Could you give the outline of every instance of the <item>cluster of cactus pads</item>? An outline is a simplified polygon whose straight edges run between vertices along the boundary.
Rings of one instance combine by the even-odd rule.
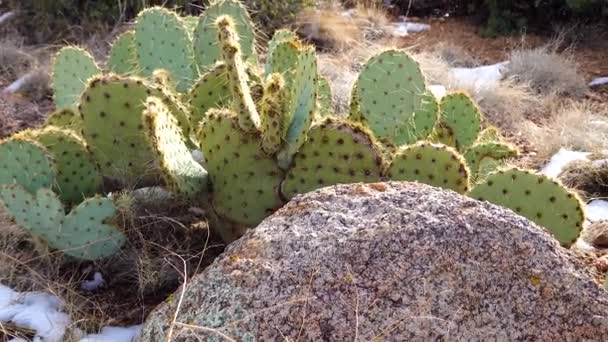
[[[334,184],[392,180],[421,182],[505,206],[547,228],[564,246],[574,242],[585,218],[579,198],[557,182],[529,171],[503,168],[503,162],[519,153],[492,127],[483,128],[483,117],[473,100],[464,93],[452,93],[440,99],[431,94],[418,64],[401,50],[387,50],[371,58],[362,69],[352,91],[350,114],[338,116],[333,113],[329,83],[318,75],[314,48],[304,44],[290,31],[278,30],[269,42],[264,65],[259,64],[255,29],[245,8],[236,0],[215,0],[200,17],[179,17],[175,12],[156,7],[141,11],[133,28],[116,39],[105,68],[101,68],[86,51],[75,47],[62,48],[54,60],[53,84],[57,108],[43,128],[21,132],[0,144],[0,198],[17,223],[48,241],[49,245],[80,259],[94,259],[114,254],[127,238],[109,222],[115,210],[110,199],[100,197],[104,178],[129,188],[161,184],[189,203],[210,200],[216,213],[237,226],[253,227],[296,195]],[[203,155],[203,162],[196,162],[191,153],[198,148]]]

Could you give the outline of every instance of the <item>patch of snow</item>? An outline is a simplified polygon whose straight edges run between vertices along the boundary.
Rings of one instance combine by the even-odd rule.
[[[2,90],[2,93],[6,95],[11,94],[17,93],[18,92],[35,76],[38,71],[34,70],[27,73],[13,82],[7,86]]]
[[[10,11],[0,15],[0,25],[1,25],[7,22],[14,17],[17,13],[14,11]]]
[[[604,220],[608,220],[608,201],[604,200],[593,200],[587,204],[587,208],[586,212],[587,219],[591,222],[601,221]]]
[[[442,85],[431,85],[427,87],[434,97],[439,100],[444,97],[447,93],[446,87]]]
[[[572,151],[562,148],[554,155],[553,155],[548,164],[543,167],[541,173],[547,176],[555,178],[559,175],[568,164],[574,161],[589,161],[588,156],[592,153],[586,152]]]
[[[472,68],[456,67],[450,69],[449,73],[457,82],[461,83],[472,84],[476,87],[481,87],[498,83],[502,79],[504,68],[508,65],[508,61],[503,62],[490,65]]]
[[[589,86],[597,86],[601,85],[608,84],[608,77],[600,77],[596,78],[589,83]]]
[[[94,280],[86,280],[82,281],[81,285],[81,289],[89,292],[97,290],[105,285],[105,281],[101,273],[99,272],[95,272],[93,279]]]
[[[20,293],[0,284],[0,321],[5,322],[11,322],[18,326],[34,330],[36,334],[35,340],[50,342],[61,342],[67,327],[71,322],[69,316],[62,311],[64,303],[58,298],[50,294],[38,292],[28,292]]]
[[[392,34],[397,37],[404,37],[411,33],[416,33],[428,30],[432,27],[430,25],[421,23],[405,22],[394,22],[392,24],[393,30]]]
[[[91,334],[84,337],[78,342],[131,342],[136,340],[139,335],[141,331],[142,325],[135,325],[137,326],[125,327],[104,327],[99,334]]]

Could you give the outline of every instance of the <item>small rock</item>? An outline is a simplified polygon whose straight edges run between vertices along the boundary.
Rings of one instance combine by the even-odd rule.
[[[582,232],[580,238],[589,244],[596,248],[608,248],[608,221],[598,221],[590,224],[585,227]]]
[[[596,267],[597,271],[601,273],[605,273],[608,272],[608,255],[605,255],[595,260],[594,265]]]

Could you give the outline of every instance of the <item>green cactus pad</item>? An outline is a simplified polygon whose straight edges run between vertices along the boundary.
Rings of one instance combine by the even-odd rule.
[[[135,35],[134,31],[127,31],[118,36],[112,45],[107,64],[109,70],[115,73],[125,75],[134,75],[138,73],[137,52],[136,48]]]
[[[482,116],[474,101],[467,95],[463,93],[454,93],[443,97],[440,103],[441,116],[440,121],[452,130],[456,144],[457,150],[464,150],[475,142],[481,130],[481,120]]]
[[[189,93],[190,121],[191,127],[197,127],[200,122],[205,116],[208,110],[212,108],[222,108],[227,107],[232,104],[231,97],[231,92],[229,88],[225,64],[220,62],[202,76]]]
[[[438,121],[435,126],[430,139],[432,142],[441,144],[452,147],[456,147],[456,142],[453,130],[448,126],[444,122]]]
[[[59,109],[68,108],[76,108],[81,94],[86,87],[88,80],[95,75],[99,74],[101,71],[90,54],[84,50],[76,47],[64,47],[54,56],[52,71],[52,85],[56,107]]]
[[[66,216],[59,198],[51,190],[44,188],[38,190],[35,195],[30,194],[22,187],[18,185],[1,185],[0,190],[0,198],[9,212],[18,224],[32,233],[46,240],[51,248],[61,250],[67,255],[84,260],[94,260],[110,256],[118,251],[126,240],[124,234],[114,226],[104,223],[115,215],[116,210],[111,200],[104,198],[91,198],[82,202]]]
[[[395,155],[388,169],[388,178],[392,180],[403,181],[414,181],[452,190],[462,194],[469,190],[469,173],[464,158],[453,149],[447,146],[425,142],[419,142],[417,144],[401,148]]]
[[[365,182],[366,183],[379,181],[383,167],[383,160],[380,146],[375,140],[370,131],[360,125],[337,119],[328,118],[310,128],[308,139],[294,158],[294,165],[288,172],[287,176],[282,186],[282,193],[287,199],[322,187],[337,184]]]
[[[165,180],[167,185],[171,190],[180,194],[188,198],[193,198],[197,195],[206,192],[208,183],[207,172],[203,167],[194,160],[186,144],[183,136],[175,118],[159,98],[151,97],[147,99],[146,108],[144,112],[146,125],[147,135],[159,161],[161,172]]]
[[[546,228],[562,245],[568,246],[576,240],[581,230],[585,217],[580,199],[574,194],[556,181],[545,176],[536,174],[531,171],[518,169],[511,169],[503,171],[499,171],[488,176],[483,183],[479,184],[470,192],[469,196],[479,200],[486,201],[509,208],[515,212]]]
[[[318,77],[317,84],[318,97],[319,111],[319,115],[322,117],[329,116],[333,114],[333,101],[331,88],[329,83],[326,78],[322,77]]]
[[[317,98],[317,67],[315,51],[312,46],[299,47],[298,61],[293,74],[283,75],[285,80],[289,77],[293,77],[293,81],[291,84],[287,83],[288,87],[291,91],[291,99],[287,113],[292,113],[285,117],[286,122],[290,122],[284,137],[286,143],[284,148],[276,155],[282,168],[287,168],[290,164],[293,157],[300,147],[305,141],[307,133],[314,118]]]
[[[285,111],[285,106],[287,102],[286,98],[286,92],[284,80],[280,74],[276,73],[270,75],[267,81],[263,92],[264,96],[259,105],[262,131],[262,149],[269,154],[273,154],[278,151],[282,143],[282,137],[283,127],[285,124],[283,116]]]
[[[215,24],[218,17],[225,15],[229,16],[234,20],[243,60],[248,60],[251,56],[255,54],[255,33],[254,26],[246,9],[238,0],[218,0],[209,5],[209,6],[200,18],[197,26],[194,32],[193,42],[196,61],[201,71],[206,71],[222,59],[220,47],[218,43],[218,32]]]
[[[425,81],[418,64],[405,53],[397,50],[388,50],[369,59],[360,73],[353,93],[351,102],[357,105],[351,109],[355,109],[359,112],[351,114],[353,119],[362,118],[378,138],[387,138],[395,144],[400,145],[413,142],[426,137],[431,133],[437,119],[437,104],[435,98],[427,92]]]
[[[187,29],[175,12],[158,7],[154,7],[144,10],[139,14],[135,28],[135,40],[137,48],[138,63],[144,76],[151,76],[156,69],[167,69],[174,78],[176,83],[176,89],[180,92],[188,91],[196,78],[197,72],[194,61],[191,39]]]
[[[464,156],[470,169],[472,175],[475,177],[479,174],[482,163],[486,165],[484,173],[487,173],[489,161],[485,159],[491,159],[496,161],[507,158],[516,157],[518,154],[518,150],[513,146],[509,144],[501,142],[480,142],[482,143],[477,143],[465,151]]]
[[[249,87],[249,77],[246,66],[242,59],[237,34],[235,30],[235,25],[231,18],[227,16],[219,16],[216,23],[218,35],[218,40],[221,45],[222,55],[226,65],[227,75],[232,95],[233,105],[239,117],[239,123],[242,129],[248,131],[259,131],[261,127],[259,115]]]
[[[89,197],[97,193],[102,181],[100,174],[92,157],[87,149],[86,144],[83,139],[70,130],[62,129],[51,126],[38,130],[29,130],[21,132],[17,136],[24,139],[30,139],[38,142],[44,146],[53,157],[56,163],[57,171],[57,183],[55,188],[59,194],[61,200],[67,203],[80,203],[84,198]]]
[[[489,126],[480,132],[477,139],[476,143],[487,142],[493,142],[502,141],[503,139],[502,135],[501,134],[497,128],[493,126]]]
[[[0,184],[18,184],[24,187],[28,191],[34,193],[41,188],[49,188],[54,184],[56,173],[56,166],[51,154],[39,143],[29,140],[17,138],[11,138],[11,139],[0,142]]]
[[[265,73],[267,76],[276,71],[273,66],[274,65],[273,60],[274,52],[277,46],[282,43],[289,41],[297,41],[297,35],[293,32],[289,30],[282,29],[275,31],[275,32],[271,40],[269,41],[267,51],[267,59],[264,68]]]
[[[103,175],[116,178],[130,184],[134,183],[139,179],[154,175],[154,155],[145,136],[142,115],[146,98],[154,93],[142,80],[135,78],[122,78],[114,76],[104,76],[93,80],[83,95],[80,110],[83,116],[83,135],[95,159],[99,164]]]
[[[199,20],[199,16],[186,16],[181,18],[185,27],[187,28],[187,30],[191,37],[193,37],[195,29],[198,24]]]
[[[53,126],[67,129],[71,129],[76,132],[80,132],[82,125],[82,121],[79,115],[72,109],[58,109],[49,115],[46,120],[44,126]]]
[[[201,126],[199,137],[201,149],[205,157],[207,167],[213,186],[213,206],[220,215],[238,223],[249,225],[256,225],[282,205],[279,193],[279,187],[283,177],[283,173],[274,160],[266,155],[262,150],[259,142],[260,138],[257,133],[247,133],[241,130],[236,115],[226,110],[211,109],[208,113]]]

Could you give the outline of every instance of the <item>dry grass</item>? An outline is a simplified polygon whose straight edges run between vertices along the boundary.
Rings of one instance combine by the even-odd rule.
[[[450,66],[453,67],[465,67],[469,68],[479,66],[480,64],[478,60],[469,54],[466,50],[459,46],[449,42],[442,42],[435,45],[432,50],[432,53],[437,56]]]
[[[527,139],[535,148],[537,152],[537,158],[539,162],[546,161],[562,147],[574,150],[595,152],[608,149],[608,109],[604,106],[596,103],[568,101],[564,104],[557,103],[550,111],[553,115],[540,123],[534,123],[529,121],[521,122],[521,129]]]
[[[514,51],[510,57],[510,63],[506,69],[505,76],[517,82],[527,84],[540,94],[547,95],[553,94],[580,97],[587,91],[587,86],[584,78],[579,72],[576,64],[571,57],[566,54],[561,54],[557,53],[556,48],[550,46],[528,50],[522,50]]]
[[[604,162],[599,164],[599,165],[593,162],[573,162],[566,167],[559,177],[563,184],[578,191],[583,197],[586,200],[601,198],[608,198],[608,165]]]

